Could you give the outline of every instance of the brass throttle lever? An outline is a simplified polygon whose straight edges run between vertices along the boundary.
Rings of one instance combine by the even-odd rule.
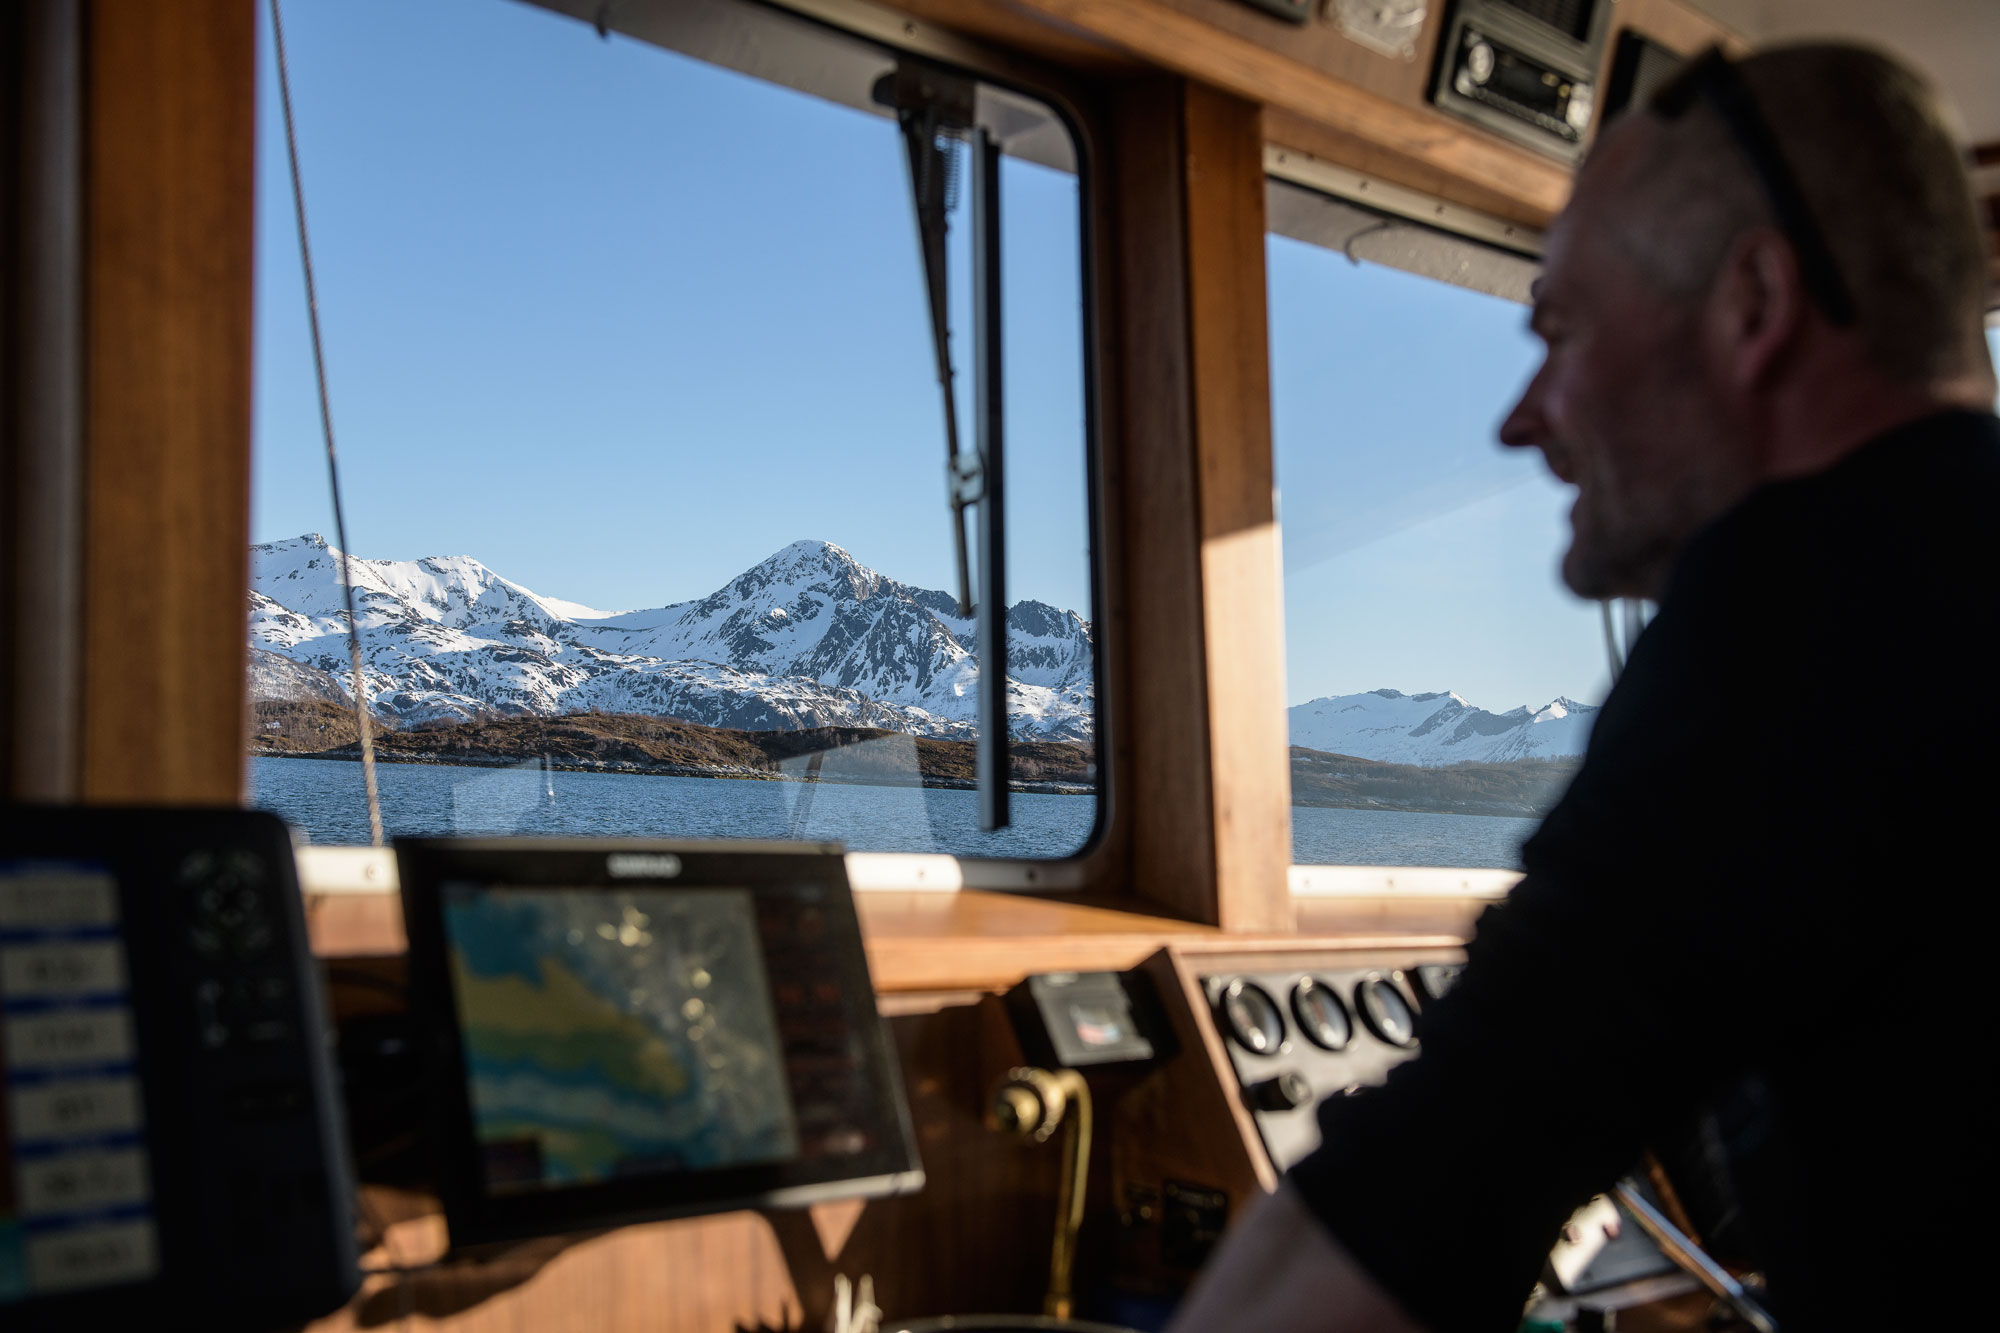
[[[1058,1129],[1067,1124],[1058,1193],[1058,1208],[1044,1313],[1055,1318],[1069,1318],[1073,1303],[1073,1272],[1077,1238],[1083,1220],[1092,1130],[1092,1104],[1089,1089],[1082,1075],[1070,1068],[1051,1071],[1033,1067],[1014,1067],[988,1105],[987,1127],[1036,1143],[1046,1143]]]

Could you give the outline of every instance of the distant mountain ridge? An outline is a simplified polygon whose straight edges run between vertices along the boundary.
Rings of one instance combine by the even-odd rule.
[[[771,555],[705,598],[654,609],[612,613],[532,592],[467,556],[352,561],[363,643],[365,691],[375,711],[404,721],[596,711],[666,716],[710,726],[760,731],[856,725],[959,740],[974,735],[979,666],[973,652],[975,628],[946,593],[903,585],[865,567],[833,543],[800,540]],[[349,666],[339,552],[317,534],[253,547],[249,631],[253,695],[266,699],[348,697]],[[1019,739],[1089,741],[1095,736],[1092,626],[1074,612],[1026,600],[1008,608],[1010,730]]]
[[[1583,754],[1599,708],[1560,697],[1539,709],[1522,707],[1498,714],[1474,706],[1453,692],[1407,695],[1391,688],[1356,694],[1325,697],[1294,706],[1288,712],[1291,745],[1372,760],[1432,767],[1467,762],[1499,763],[1516,760],[1577,758]]]
[[[379,713],[404,722],[595,711],[670,717],[707,726],[756,731],[868,726],[948,740],[976,735],[975,628],[946,593],[901,584],[867,568],[831,542],[798,541],[771,555],[704,598],[648,610],[608,612],[534,592],[466,556],[353,561],[369,704]],[[1315,751],[1420,766],[1574,758],[1582,755],[1598,709],[1561,697],[1540,708],[1491,713],[1450,692],[1410,694],[1383,689],[1312,700],[1289,709],[1290,744]],[[255,546],[250,604],[251,694],[258,700],[346,700],[350,676],[338,552],[317,534]],[[1011,729],[1016,740],[1094,740],[1094,631],[1077,613],[1026,600],[1009,608]]]

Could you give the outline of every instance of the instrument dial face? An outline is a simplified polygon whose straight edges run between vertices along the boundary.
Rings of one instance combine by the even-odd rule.
[[[1219,1005],[1224,1024],[1231,1037],[1246,1050],[1258,1055],[1276,1055],[1284,1043],[1285,1025],[1283,1015],[1275,1002],[1263,988],[1243,978],[1237,978],[1228,983],[1221,995]]]
[[[1365,979],[1355,988],[1356,1008],[1369,1028],[1384,1041],[1399,1047],[1410,1047],[1416,1045],[1416,1025],[1414,1015],[1400,990],[1388,978],[1376,976]]]
[[[1301,979],[1293,991],[1291,1001],[1294,1015],[1306,1037],[1321,1048],[1331,1051],[1338,1051],[1346,1047],[1352,1037],[1352,1023],[1346,1008],[1332,987],[1312,977]]]

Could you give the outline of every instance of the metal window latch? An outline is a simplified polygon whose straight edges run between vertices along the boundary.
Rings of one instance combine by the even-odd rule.
[[[959,453],[947,461],[947,484],[950,503],[957,508],[978,504],[985,498],[986,485],[983,460],[975,453]]]

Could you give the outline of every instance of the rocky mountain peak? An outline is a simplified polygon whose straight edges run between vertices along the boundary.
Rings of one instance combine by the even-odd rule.
[[[1598,709],[1561,697],[1538,709],[1523,706],[1499,713],[1476,707],[1452,691],[1407,694],[1391,688],[1315,699],[1289,709],[1290,738],[1292,745],[1365,759],[1434,766],[1468,762],[1496,762],[1536,758],[1572,758],[1583,754]]]
[[[377,708],[412,718],[469,716],[482,711],[556,713],[586,708],[666,714],[714,725],[782,728],[855,724],[943,736],[971,734],[979,674],[971,621],[959,620],[949,594],[897,584],[829,541],[803,540],[786,545],[705,598],[655,609],[609,614],[533,592],[466,556],[355,562],[370,699]],[[1010,607],[1010,711],[1017,736],[1087,740],[1094,732],[1093,643],[1083,617],[1037,601]],[[252,645],[336,673],[345,657],[344,599],[331,549],[302,537],[253,548]]]

